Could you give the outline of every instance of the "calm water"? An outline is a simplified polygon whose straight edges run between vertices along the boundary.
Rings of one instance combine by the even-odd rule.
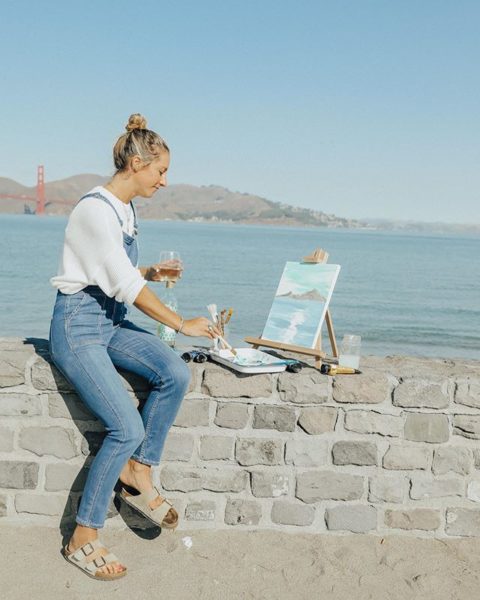
[[[175,249],[181,253],[185,267],[183,278],[175,289],[182,312],[186,317],[207,316],[206,305],[215,302],[220,308],[233,306],[235,310],[230,329],[231,340],[238,343],[244,336],[261,334],[285,261],[299,259],[317,247],[323,247],[330,252],[330,262],[342,265],[330,306],[338,341],[344,333],[361,334],[363,353],[480,358],[480,238],[473,237],[403,234],[363,231],[301,229],[191,223],[143,221],[140,225],[140,261],[143,266],[157,261],[161,250]],[[18,215],[0,215],[0,245],[3,267],[0,274],[0,336],[48,337],[49,324],[56,291],[49,285],[49,278],[56,274],[67,218]],[[156,324],[132,306],[131,319],[153,332]],[[158,292],[162,292],[162,284],[150,284]],[[182,338],[185,343],[194,339]]]

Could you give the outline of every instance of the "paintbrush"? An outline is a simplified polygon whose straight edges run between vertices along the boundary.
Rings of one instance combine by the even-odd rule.
[[[223,336],[225,335],[225,331],[224,328],[226,321],[225,322],[226,309],[223,309],[220,314],[220,324],[219,322],[221,332]]]
[[[218,336],[218,339],[224,344],[226,348],[230,350],[231,353],[235,356],[237,356],[237,352],[222,336]]]
[[[229,308],[225,321],[224,325],[228,324],[228,323],[232,316],[234,311],[233,312],[233,308]]]
[[[211,317],[214,324],[218,326],[218,320],[217,305],[215,304],[210,304],[206,307]],[[215,351],[218,351],[218,338],[214,338],[213,342]]]

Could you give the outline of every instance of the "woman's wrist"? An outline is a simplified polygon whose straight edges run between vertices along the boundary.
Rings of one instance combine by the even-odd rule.
[[[181,316],[180,315],[181,321],[179,327],[177,328],[177,332],[180,333],[182,333],[182,329],[183,329],[185,323],[185,319]]]

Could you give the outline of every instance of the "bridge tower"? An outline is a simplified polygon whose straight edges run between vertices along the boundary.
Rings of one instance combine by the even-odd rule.
[[[44,175],[44,165],[37,166],[37,177],[36,200],[36,215],[45,215],[45,198]]]

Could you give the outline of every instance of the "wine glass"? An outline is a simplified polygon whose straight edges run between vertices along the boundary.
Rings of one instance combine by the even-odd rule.
[[[159,277],[156,281],[169,281],[176,282],[181,276],[183,265],[179,253],[175,251],[162,251],[159,258],[158,273]]]

